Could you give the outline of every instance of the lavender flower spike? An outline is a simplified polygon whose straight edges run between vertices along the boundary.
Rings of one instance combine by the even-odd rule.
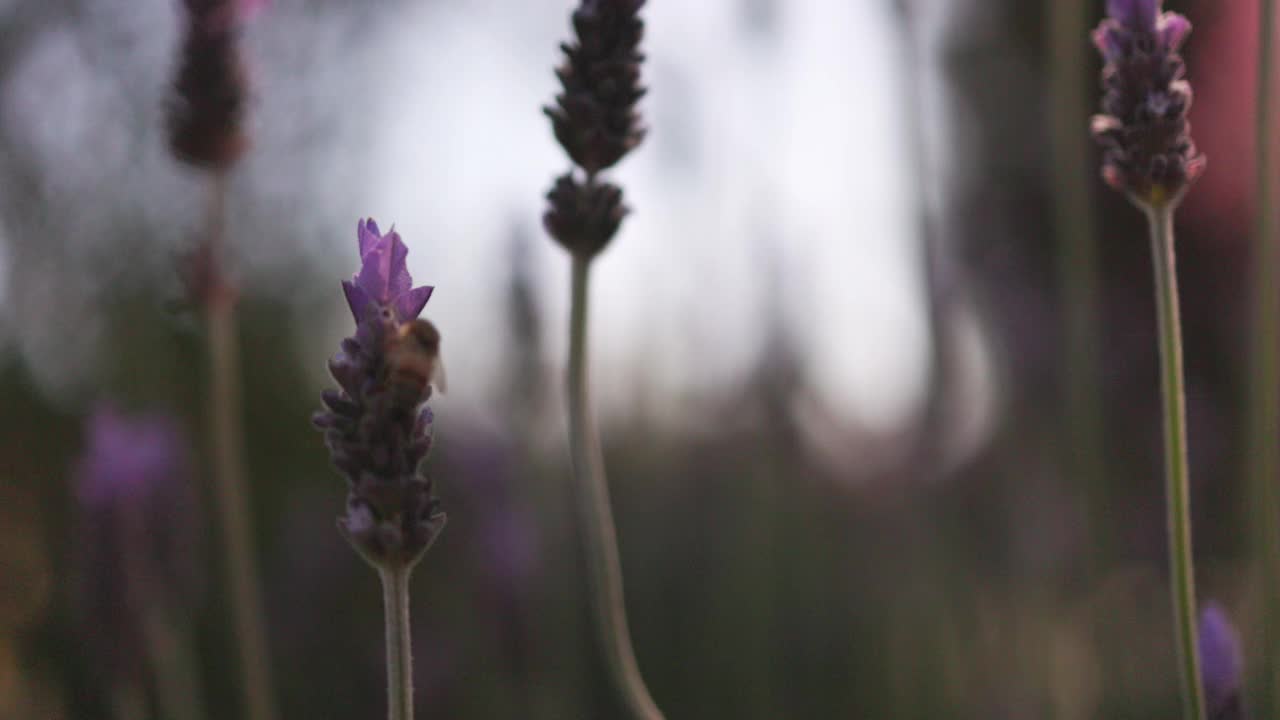
[[[244,116],[248,105],[249,81],[239,49],[238,36],[243,22],[260,9],[260,4],[249,0],[184,0],[186,27],[181,57],[167,109],[170,147],[177,158],[195,167],[213,170],[225,170],[234,165],[249,147],[249,139],[244,126]]]
[[[376,567],[411,568],[436,538],[445,522],[429,478],[419,469],[431,446],[432,413],[424,404],[431,394],[431,366],[438,355],[439,337],[433,326],[418,317],[432,293],[432,287],[414,287],[406,266],[407,248],[394,230],[382,234],[374,220],[360,221],[357,230],[361,263],[360,271],[342,285],[357,327],[328,365],[340,388],[322,393],[325,409],[316,413],[312,421],[322,430],[334,464],[349,481],[347,512],[338,522],[341,532],[362,556]]]
[[[1225,610],[1219,604],[1210,602],[1201,612],[1198,631],[1201,656],[1201,672],[1206,695],[1206,703],[1209,720],[1242,720],[1246,717],[1242,694],[1243,660],[1239,636]]]
[[[1185,63],[1178,52],[1192,25],[1180,14],[1160,11],[1161,0],[1107,0],[1108,18],[1103,20],[1092,36],[1104,60],[1102,113],[1092,119],[1092,133],[1103,149],[1102,177],[1108,184],[1146,206],[1177,202],[1188,187],[1204,170],[1205,160],[1191,140],[1187,113],[1192,101],[1192,91],[1185,77]]]
[[[598,173],[615,165],[644,139],[645,134],[636,105],[646,92],[639,82],[643,57],[639,49],[645,26],[638,14],[645,0],[584,0],[571,17],[578,42],[561,44],[566,61],[555,71],[563,87],[554,104],[543,109],[551,120],[554,136],[586,178],[580,180],[572,169],[557,179],[547,195],[548,205],[543,224],[550,235],[577,257],[592,258],[601,251],[615,235],[626,212],[620,186],[597,180]]]

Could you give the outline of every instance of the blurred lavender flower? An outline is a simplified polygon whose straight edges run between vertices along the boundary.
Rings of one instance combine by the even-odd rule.
[[[572,252],[593,256],[603,249],[616,233],[629,210],[622,203],[622,189],[614,184],[590,179],[583,184],[570,172],[559,177],[547,195],[550,207],[544,216],[544,225],[550,235]]]
[[[225,170],[235,163],[249,147],[249,141],[243,127],[248,91],[248,79],[237,44],[240,25],[264,5],[264,0],[184,0],[186,11],[186,27],[182,53],[172,95],[167,106],[171,148],[178,159],[197,167],[214,170]]]
[[[1210,720],[1241,720],[1246,717],[1242,694],[1243,660],[1239,636],[1226,611],[1219,604],[1210,602],[1201,612],[1199,624],[1199,643],[1201,655],[1201,671],[1206,694],[1207,711]]]
[[[1190,138],[1187,114],[1193,95],[1185,76],[1185,64],[1178,51],[1192,27],[1188,19],[1174,12],[1160,12],[1161,0],[1107,0],[1108,16],[1097,28],[1092,37],[1104,60],[1102,114],[1093,117],[1092,132],[1104,151],[1102,175],[1108,184],[1144,204],[1157,204],[1178,200],[1187,187],[1203,172],[1205,161]]]
[[[543,109],[551,120],[555,136],[575,164],[585,172],[585,181],[577,179],[572,170],[557,179],[547,197],[550,206],[543,219],[548,233],[575,255],[592,257],[605,247],[617,230],[627,211],[622,203],[622,190],[614,184],[597,182],[597,173],[616,164],[645,137],[635,105],[646,92],[640,85],[640,65],[644,56],[638,51],[644,28],[639,12],[645,0],[585,0],[571,16],[578,42],[560,45],[567,59],[556,71],[563,88],[554,105]]]
[[[138,682],[149,650],[146,636],[149,613],[178,607],[198,596],[200,564],[194,558],[200,530],[189,472],[187,445],[176,423],[164,416],[126,417],[108,406],[98,409],[89,422],[87,448],[75,472],[76,494],[80,511],[79,559],[82,583],[81,599],[87,638],[103,668],[113,674],[113,681]]]
[[[360,553],[374,565],[412,566],[432,543],[446,522],[429,480],[419,467],[430,449],[432,413],[424,404],[430,396],[439,349],[439,336],[433,325],[418,318],[434,288],[413,286],[406,266],[407,248],[394,230],[381,234],[373,219],[358,223],[359,248],[362,262],[360,271],[342,286],[357,325],[355,335],[342,342],[342,348],[328,364],[341,389],[325,391],[321,397],[326,408],[313,416],[314,425],[323,430],[334,465],[349,479],[348,511],[339,521],[340,530]]]

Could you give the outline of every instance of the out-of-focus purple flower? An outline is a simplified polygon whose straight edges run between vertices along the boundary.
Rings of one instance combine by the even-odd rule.
[[[547,196],[548,208],[543,217],[544,227],[550,235],[571,252],[591,257],[600,252],[615,235],[629,210],[622,202],[622,189],[614,184],[593,179],[581,182],[570,172],[558,178]]]
[[[1103,178],[1108,184],[1144,204],[1161,204],[1177,201],[1188,186],[1202,173],[1206,162],[1190,138],[1187,114],[1193,95],[1185,76],[1185,65],[1179,51],[1192,26],[1181,14],[1160,11],[1161,0],[1108,0],[1108,15],[1094,32],[1093,39],[1104,60],[1102,113],[1092,119],[1092,132],[1103,149]]]
[[[432,482],[420,468],[431,446],[432,412],[425,404],[431,393],[431,376],[427,369],[437,359],[439,336],[434,333],[434,346],[418,345],[422,332],[435,333],[434,327],[417,318],[431,295],[432,287],[414,287],[406,266],[407,248],[394,230],[382,235],[373,219],[357,224],[361,269],[343,288],[357,325],[355,334],[342,342],[341,350],[329,360],[330,371],[340,388],[322,393],[325,408],[313,415],[313,423],[322,430],[334,464],[349,482],[347,512],[339,521],[339,528],[356,549],[372,564],[412,565],[421,557],[443,527],[446,518],[433,494]]]
[[[555,104],[544,109],[551,120],[556,138],[576,164],[592,175],[615,164],[642,140],[645,134],[634,106],[646,91],[640,85],[640,66],[643,56],[639,51],[644,25],[638,14],[645,0],[585,0],[571,16],[578,42],[561,44],[566,60],[556,71],[562,87]]]
[[[145,653],[143,622],[154,609],[178,607],[198,596],[200,562],[195,558],[200,526],[188,464],[188,445],[175,421],[162,415],[127,416],[109,407],[97,409],[87,425],[87,447],[75,471],[75,486],[79,509],[78,561],[80,568],[82,606],[88,643],[95,649],[103,671],[137,679]]]
[[[249,147],[249,139],[244,129],[244,116],[248,101],[248,77],[239,51],[238,34],[243,23],[260,8],[263,0],[185,0],[186,28],[178,70],[167,106],[170,147],[178,159],[196,167],[213,170],[225,170],[234,164]]]
[[[617,163],[643,140],[645,134],[636,105],[646,92],[640,83],[642,56],[639,47],[645,26],[639,14],[645,0],[583,0],[571,17],[577,41],[560,45],[566,61],[555,71],[563,87],[554,104],[543,109],[551,121],[555,137],[585,177],[580,181],[573,170],[558,178],[547,196],[550,205],[543,218],[547,232],[574,255],[590,258],[602,250],[616,232],[626,212],[620,187],[597,179],[599,173]]]
[[[1243,676],[1243,660],[1239,636],[1226,611],[1219,604],[1210,602],[1201,611],[1199,626],[1199,643],[1201,658],[1201,673],[1207,701],[1206,708],[1211,720],[1240,720],[1245,717],[1242,694]]]
[[[79,469],[78,496],[85,507],[92,508],[122,500],[150,496],[157,489],[168,483],[186,467],[185,451],[176,428],[170,420],[159,416],[128,418],[108,406],[97,410],[89,422],[88,445]]]

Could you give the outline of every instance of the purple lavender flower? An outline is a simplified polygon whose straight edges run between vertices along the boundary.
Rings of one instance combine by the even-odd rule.
[[[1102,177],[1112,187],[1145,204],[1175,203],[1205,168],[1205,160],[1191,140],[1187,113],[1192,101],[1192,91],[1185,77],[1185,64],[1178,51],[1192,27],[1188,20],[1177,13],[1160,11],[1161,0],[1108,0],[1108,18],[1103,20],[1092,36],[1104,60],[1102,114],[1093,117],[1092,132],[1103,149]]]
[[[1206,694],[1207,710],[1210,720],[1242,720],[1245,716],[1242,694],[1243,662],[1239,636],[1226,611],[1219,604],[1210,602],[1201,611],[1199,626],[1199,643],[1201,658],[1201,673]]]
[[[640,70],[643,56],[638,49],[645,27],[638,14],[645,0],[584,0],[571,17],[578,42],[561,44],[566,60],[556,71],[563,88],[554,105],[545,108],[557,140],[586,177],[580,181],[572,170],[557,179],[547,198],[550,206],[543,218],[548,233],[575,255],[591,258],[603,249],[616,232],[627,211],[622,202],[622,190],[618,186],[596,179],[599,172],[613,166],[641,142],[646,134],[635,106],[646,91],[640,84]]]
[[[406,346],[417,341],[419,328],[435,329],[418,317],[434,288],[414,287],[406,266],[407,248],[394,230],[381,234],[374,220],[362,221],[357,225],[361,270],[342,286],[356,323],[355,335],[345,340],[328,365],[340,388],[322,393],[325,409],[316,413],[312,421],[322,430],[334,464],[347,478],[349,485],[347,512],[339,521],[340,531],[370,563],[412,566],[432,543],[446,522],[428,477],[419,469],[431,446],[432,413],[424,404],[431,394],[431,375],[415,363],[435,360],[426,353],[438,353],[438,334],[434,335],[434,347],[415,346],[416,352],[405,351]]]
[[[576,164],[592,175],[615,164],[642,140],[645,135],[634,106],[646,91],[639,85],[641,54],[638,47],[643,35],[643,21],[637,16],[645,0],[585,0],[571,17],[579,42],[561,44],[567,60],[556,70],[564,91],[556,97],[556,105],[545,108],[557,139]]]
[[[178,159],[200,168],[223,170],[234,164],[248,148],[249,140],[243,126],[248,97],[248,79],[239,50],[237,37],[241,23],[259,10],[262,4],[246,0],[186,0],[186,29],[178,71],[167,107],[171,149]]]
[[[199,563],[194,560],[199,525],[189,473],[187,444],[174,421],[159,415],[128,417],[106,406],[97,410],[88,423],[87,449],[75,472],[76,494],[80,511],[79,542],[82,608],[89,642],[101,662],[115,677],[138,681],[147,652],[143,624],[152,611],[179,606],[198,595]]]

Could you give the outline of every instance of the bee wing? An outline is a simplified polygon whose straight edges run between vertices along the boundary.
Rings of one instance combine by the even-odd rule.
[[[442,359],[437,357],[432,370],[430,381],[442,395],[447,393],[447,382],[445,368]]]

